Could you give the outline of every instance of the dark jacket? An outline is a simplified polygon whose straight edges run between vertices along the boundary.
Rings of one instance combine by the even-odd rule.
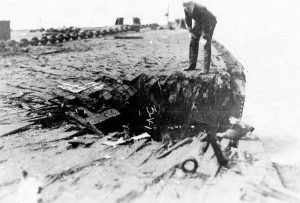
[[[188,3],[194,6],[194,8],[192,12],[191,12],[184,10],[185,12],[185,20],[188,27],[189,28],[193,27],[192,26],[192,19],[193,19],[198,23],[199,23],[204,27],[208,27],[216,23],[216,17],[204,6],[199,4],[192,1]]]

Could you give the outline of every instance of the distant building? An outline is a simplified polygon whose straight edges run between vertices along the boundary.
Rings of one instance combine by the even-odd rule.
[[[0,40],[10,40],[11,36],[10,23],[10,21],[0,21]]]

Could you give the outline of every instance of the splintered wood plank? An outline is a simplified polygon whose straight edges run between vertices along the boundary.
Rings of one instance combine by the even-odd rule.
[[[239,144],[239,149],[240,149],[242,153],[240,156],[243,162],[241,165],[242,171],[242,173],[253,179],[261,179],[267,184],[271,186],[278,187],[282,187],[282,185],[279,177],[274,167],[273,166],[271,161],[267,155],[262,142],[260,140],[254,141],[241,140]],[[241,157],[243,155],[245,157]]]
[[[199,193],[203,190],[203,186],[207,185],[212,180],[214,180],[216,174],[219,169],[219,165],[213,149],[210,144],[205,152],[202,150],[207,147],[207,143],[199,142],[194,144],[191,148],[193,149],[185,156],[189,158],[191,157],[194,158],[198,161],[199,165],[196,174],[192,174],[190,175],[186,174],[182,177],[179,175],[183,173],[180,168],[177,170],[177,174],[168,182],[169,184],[165,186],[164,191],[157,199],[158,201],[175,202],[201,202],[202,197]]]
[[[219,176],[214,179],[210,184],[205,185],[200,193],[202,197],[202,202],[239,202],[243,201],[248,202],[293,202],[297,200],[295,196],[291,196],[283,187],[275,170],[272,166],[271,162],[266,154],[265,150],[261,141],[240,141],[239,150],[239,158],[235,160],[235,164],[231,165],[230,169],[222,171]]]
[[[76,115],[75,113],[69,111],[67,114],[70,118],[74,120],[85,127],[92,132],[99,136],[100,138],[104,136],[104,134],[97,128],[89,122]]]
[[[77,108],[84,111],[84,112],[88,117],[83,119],[87,122],[88,122],[93,125],[103,123],[105,121],[118,116],[120,115],[120,112],[114,109],[108,109],[100,113],[94,113],[83,107],[79,107]]]
[[[143,174],[152,174],[152,178],[149,179],[148,183],[144,184],[143,186],[130,191],[124,195],[120,196],[117,202],[151,202],[155,201],[162,202],[198,202],[202,199],[198,194],[202,187],[210,177],[214,180],[214,176],[219,167],[219,165],[214,155],[214,151],[210,145],[205,153],[203,153],[204,148],[206,148],[207,144],[194,139],[192,143],[179,148],[164,158],[158,160],[153,158],[138,170]],[[192,174],[187,174],[182,171],[181,167],[181,163],[189,158],[193,158],[199,163],[199,167],[196,173]]]
[[[32,122],[21,122],[21,123],[6,125],[1,125],[0,130],[0,137],[3,137],[18,133],[19,132],[29,129],[34,123]]]

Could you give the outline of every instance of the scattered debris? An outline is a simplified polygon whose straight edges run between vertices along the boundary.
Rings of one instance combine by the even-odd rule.
[[[259,193],[264,195],[265,196],[269,196],[279,200],[283,200],[286,202],[298,202],[300,201],[300,197],[299,194],[283,188],[277,188],[271,187],[267,185],[263,184],[259,185],[252,185],[253,188],[254,186],[254,190]]]
[[[83,170],[88,167],[93,166],[98,166],[104,164],[104,162],[110,159],[112,157],[108,156],[104,156],[104,157],[90,161],[90,162],[76,166],[69,168],[61,172],[55,174],[51,174],[47,175],[46,180],[47,178],[47,182],[43,188],[45,188],[54,183],[64,178],[80,171]]]
[[[68,143],[71,144],[71,148],[76,148],[81,145],[84,147],[88,147],[95,143],[96,140],[94,139],[82,139],[75,137],[71,140],[68,140]]]
[[[4,137],[15,134],[20,132],[25,131],[31,128],[31,126],[32,126],[37,123],[33,122],[26,122],[20,127],[19,125],[17,128],[5,133],[1,135],[0,136],[0,137]]]
[[[108,141],[102,142],[102,144],[110,146],[115,147],[119,145],[130,143],[134,141],[140,140],[141,139],[150,138],[151,136],[147,133],[143,133],[143,134],[129,138],[128,139],[124,139],[124,137],[119,138],[117,141]],[[137,149],[136,151],[138,151]]]
[[[132,156],[137,152],[146,146],[150,144],[149,139],[145,139],[141,141],[142,142],[138,144],[127,157],[126,159],[128,159]],[[151,137],[150,135],[146,138],[150,138]]]
[[[88,121],[86,121],[75,114],[76,113],[71,112],[67,112],[67,116],[69,116],[69,117],[85,127],[92,132],[96,134],[100,137],[102,137],[105,135],[102,132]]]
[[[66,90],[73,93],[79,93],[90,88],[94,87],[95,90],[101,90],[104,86],[104,84],[100,83],[93,82],[86,84],[82,86],[69,84],[65,83],[60,83],[61,85],[57,86],[60,88],[64,90]]]
[[[232,126],[230,130],[229,128],[226,132],[222,133],[217,133],[218,138],[219,137],[231,139],[240,139],[244,137],[249,133],[252,133],[255,129],[255,128],[244,122],[239,120],[240,119],[233,118],[235,117],[230,117],[229,119]]]
[[[226,132],[220,133],[220,132],[216,134],[217,138],[219,141],[224,138],[226,139],[230,139],[230,142],[227,147],[228,148],[230,149],[233,148],[233,150],[237,148],[239,140],[244,139],[245,139],[247,135],[250,137],[255,129],[255,128],[248,124],[244,122],[239,119],[233,118],[235,117],[230,117],[229,120],[232,125],[233,126],[225,131]],[[237,154],[235,151],[232,151],[230,157],[231,158]]]
[[[195,173],[198,167],[198,161],[194,158],[188,158],[190,159],[186,159],[181,165],[181,170],[182,168],[183,172],[188,173]],[[190,166],[191,164],[192,162],[192,166]]]
[[[190,143],[194,140],[191,138],[185,138],[185,139],[177,143],[169,149],[164,152],[163,153],[158,155],[158,156],[155,158],[160,159],[166,156],[172,152],[173,151],[180,147]]]

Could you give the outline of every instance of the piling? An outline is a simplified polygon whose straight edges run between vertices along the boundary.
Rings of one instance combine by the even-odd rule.
[[[5,40],[3,41],[10,40],[11,36],[10,23],[10,21],[0,21],[0,40]]]

